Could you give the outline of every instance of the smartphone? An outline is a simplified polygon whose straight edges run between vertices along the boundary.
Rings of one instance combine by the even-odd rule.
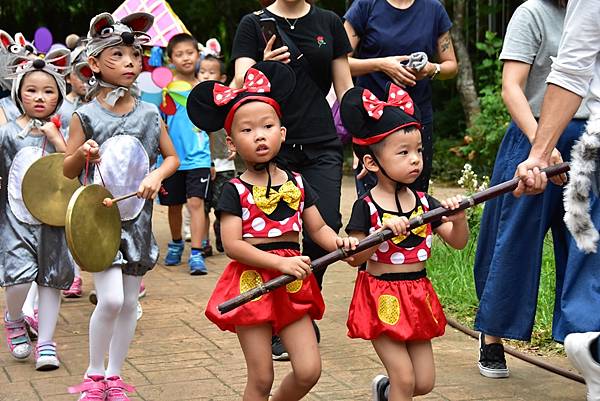
[[[278,33],[276,22],[275,18],[269,17],[264,17],[260,19],[260,24],[263,37],[266,45],[266,43],[270,40],[273,35],[275,35],[275,41],[272,47],[272,50],[282,47],[284,45],[282,40]]]

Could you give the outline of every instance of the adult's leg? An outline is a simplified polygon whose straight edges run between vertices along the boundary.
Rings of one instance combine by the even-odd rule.
[[[292,323],[281,330],[280,335],[282,341],[289,355],[292,367],[292,371],[286,375],[272,397],[271,401],[300,400],[312,389],[319,379],[321,372],[321,360],[316,337],[311,320],[306,314],[304,317],[297,321]]]
[[[509,194],[503,195],[485,207],[481,222],[481,228],[474,268],[475,282],[480,303],[475,322],[475,328],[489,336],[529,340],[531,335],[536,310],[543,242],[548,225],[548,218],[543,209],[546,193],[534,196],[522,197],[518,199]],[[499,150],[492,178],[494,183],[510,179],[517,164],[529,154],[530,145],[526,137],[515,125],[511,124]],[[527,261],[526,269],[522,261]]]
[[[109,353],[108,366],[106,372],[106,377],[120,376],[123,364],[128,352],[130,344],[134,336],[137,323],[136,313],[137,307],[139,289],[142,280],[142,276],[134,276],[126,274],[122,274],[122,281],[123,303],[114,326],[114,330],[110,344]]]
[[[242,401],[268,401],[274,378],[273,362],[271,358],[271,343],[272,327],[268,323],[263,325],[245,326],[236,326],[236,332],[245,358],[247,369],[247,381]]]
[[[430,177],[431,179],[433,155],[433,122],[423,124],[421,135],[423,150],[422,154],[423,156],[423,169],[421,174],[411,186],[415,190],[424,192],[428,192]]]
[[[98,303],[90,319],[89,331],[90,363],[86,373],[90,375],[104,376],[105,372],[104,365],[104,358],[106,353],[108,353],[117,320],[124,302],[123,283],[123,275],[121,266],[114,266],[102,272],[94,274],[94,283],[96,291]],[[139,291],[139,282],[136,290]]]
[[[299,171],[312,188],[316,191],[319,197],[316,205],[326,224],[337,233],[341,227],[340,201],[341,197],[342,165],[343,157],[342,144],[336,139],[325,143],[303,146],[303,150],[307,158],[303,163],[302,169]],[[328,253],[321,248],[304,232],[303,237],[303,253],[313,260]],[[321,289],[325,271],[323,270],[314,274]]]
[[[383,334],[381,336],[371,341],[375,350],[387,371],[390,385],[389,386],[388,401],[411,401],[415,390],[415,373],[409,352],[405,343],[393,340]]]

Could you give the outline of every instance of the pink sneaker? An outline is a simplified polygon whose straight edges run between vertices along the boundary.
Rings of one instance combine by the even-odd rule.
[[[63,296],[66,298],[80,298],[82,295],[82,278],[80,277],[75,277],[73,282],[69,289],[63,291]]]
[[[113,376],[106,379],[106,396],[105,401],[130,401],[130,398],[124,392],[136,392],[134,387],[123,382],[120,376]]]
[[[8,347],[11,354],[14,358],[21,360],[26,358],[32,353],[32,343],[27,332],[26,323],[24,318],[14,321],[8,321],[8,313],[5,313],[4,320],[5,334]]]
[[[145,285],[143,281],[142,280],[140,285],[138,299],[145,297],[146,293],[146,289]]]
[[[72,394],[80,393],[79,401],[105,401],[106,399],[105,393],[106,389],[106,383],[103,376],[98,376],[94,375],[92,376],[86,376],[81,384],[68,388],[68,392]]]
[[[38,309],[34,309],[34,316],[24,315],[24,319],[27,325],[26,327],[29,335],[32,340],[36,340],[38,336],[39,321],[38,316]]]

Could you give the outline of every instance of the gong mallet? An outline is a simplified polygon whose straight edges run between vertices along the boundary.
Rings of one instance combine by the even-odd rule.
[[[133,192],[119,197],[113,198],[106,198],[102,201],[103,205],[107,207],[111,207],[118,202],[128,199],[137,195],[137,192]]]
[[[472,195],[461,200],[458,208],[451,210],[439,207],[409,220],[409,230],[439,220],[443,217],[451,215],[506,193],[515,190],[520,180],[519,176]],[[325,269],[328,265],[380,244],[396,236],[391,230],[386,229],[370,235],[359,242],[354,250],[338,249],[313,261],[311,265],[311,271],[315,272]],[[218,309],[222,315],[256,298],[296,280],[295,276],[284,274],[239,295],[218,305]],[[561,163],[541,170],[549,177],[566,173],[569,169],[568,163]]]

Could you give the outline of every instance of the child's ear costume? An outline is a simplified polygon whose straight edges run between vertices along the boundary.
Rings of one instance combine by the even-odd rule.
[[[295,75],[292,69],[283,63],[272,61],[264,61],[256,64],[247,71],[242,89],[236,89],[226,86],[217,81],[205,81],[196,86],[189,95],[187,103],[188,114],[192,122],[199,128],[209,132],[215,132],[224,127],[228,135],[231,135],[231,127],[236,110],[245,103],[252,101],[259,101],[271,105],[281,119],[282,113],[281,104],[292,92],[295,85]],[[256,169],[266,169],[268,174],[267,194],[270,194],[271,179],[268,167],[271,161],[255,166]]]
[[[66,85],[65,76],[68,72],[71,66],[70,57],[70,51],[67,49],[60,49],[49,52],[44,58],[31,54],[15,57],[12,65],[7,68],[11,72],[8,76],[12,79],[11,98],[17,106],[21,113],[25,113],[24,107],[20,95],[20,90],[24,77],[31,72],[40,71],[44,72],[53,77],[56,82],[59,92],[59,99],[53,114],[58,111],[66,95]],[[23,139],[33,128],[40,128],[45,122],[38,119],[31,119],[27,125],[19,135]]]
[[[271,105],[281,117],[281,104],[291,93],[295,85],[295,74],[289,66],[275,61],[264,61],[254,65],[246,73],[243,87],[239,89],[230,88],[217,81],[205,81],[196,86],[190,94],[187,104],[188,113],[195,126],[208,132],[213,132],[225,127],[227,134],[231,134],[231,124],[236,110],[243,104],[250,101],[260,101]]]
[[[367,153],[371,156],[385,176],[391,179],[369,146],[382,141],[391,134],[401,129],[406,129],[412,127],[421,130],[420,115],[419,111],[407,92],[393,83],[388,83],[386,89],[387,101],[380,100],[366,88],[355,87],[347,91],[342,99],[340,106],[341,117],[345,127],[352,135],[352,139],[357,155],[361,160]],[[395,196],[396,205],[399,212],[401,209],[397,196]],[[398,190],[406,184],[396,182]]]
[[[122,45],[136,47],[142,50],[141,46],[149,41],[151,38],[145,33],[152,25],[154,18],[151,14],[145,13],[135,13],[130,15],[119,21],[115,21],[110,13],[103,13],[94,17],[90,23],[90,27],[86,41],[86,50],[88,57],[98,57],[102,51],[110,47]],[[99,77],[95,77],[95,80],[91,81],[92,85],[88,93],[89,98],[95,96],[101,87],[106,87],[114,89],[105,97],[105,102],[111,106],[114,106],[120,97],[124,96],[131,88],[119,87],[104,81]]]
[[[19,33],[15,35],[15,40],[6,32],[0,29],[0,87],[7,90],[11,90],[12,80],[7,76],[12,72],[10,66],[14,64],[15,59],[19,57],[26,57],[31,54],[36,55],[37,51],[34,46],[29,43],[24,39],[23,35]]]

